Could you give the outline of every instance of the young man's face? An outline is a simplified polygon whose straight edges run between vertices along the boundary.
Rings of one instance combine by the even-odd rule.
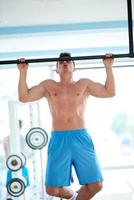
[[[63,61],[58,61],[57,66],[57,71],[60,75],[62,72],[73,72],[75,68],[75,64],[74,61],[70,60],[61,60]]]

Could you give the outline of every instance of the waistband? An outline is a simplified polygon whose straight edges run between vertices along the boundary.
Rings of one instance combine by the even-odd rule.
[[[51,136],[58,135],[56,136],[61,135],[70,135],[79,134],[77,135],[84,134],[88,134],[88,130],[85,128],[81,128],[83,129],[79,129],[65,130],[58,130],[60,131],[55,130],[51,131]]]

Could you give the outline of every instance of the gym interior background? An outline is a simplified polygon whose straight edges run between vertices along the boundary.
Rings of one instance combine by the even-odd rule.
[[[28,0],[30,1],[22,0],[0,0],[0,60],[15,60],[24,56],[26,59],[35,58],[49,58],[57,57],[61,51],[71,52],[72,56],[98,55],[102,55],[109,51],[115,54],[119,54],[128,53],[129,49],[127,5],[127,0],[76,0]],[[114,68],[114,72],[116,84],[116,97],[109,99],[98,99],[90,96],[86,112],[86,123],[91,133],[101,165],[104,178],[104,189],[92,199],[97,200],[134,200],[134,105],[133,107],[134,97],[133,89],[134,81],[133,75],[134,73],[134,58],[115,58]],[[26,168],[28,168],[30,185],[25,190],[24,194],[19,197],[14,197],[14,199],[36,200],[37,199],[56,199],[43,194],[43,185],[46,160],[46,146],[40,150],[33,150],[26,143],[25,138],[30,128],[39,126],[45,130],[50,138],[51,123],[51,119],[46,100],[44,99],[34,103],[25,104],[18,102],[17,91],[18,77],[19,73],[15,64],[0,65],[0,172],[1,176],[0,181],[0,200],[5,200],[8,196],[5,185],[8,168],[6,164],[7,156],[12,152],[18,152],[17,145],[13,145],[9,149],[9,143],[13,144],[10,140],[8,136],[13,135],[10,138],[19,137],[20,141],[20,148],[25,155],[26,159]],[[86,77],[101,82],[105,81],[105,73],[101,59],[93,59],[95,60],[76,61],[76,65],[77,69],[74,75],[76,80],[82,77]],[[28,84],[31,86],[45,79],[49,78],[58,79],[55,69],[55,62],[34,63],[29,65],[28,76]],[[78,184],[74,171],[73,173],[74,181],[71,186],[77,190]],[[12,129],[21,122],[21,124],[16,134]],[[132,9],[134,14],[134,0],[132,0]],[[10,105],[16,111],[11,113]]]

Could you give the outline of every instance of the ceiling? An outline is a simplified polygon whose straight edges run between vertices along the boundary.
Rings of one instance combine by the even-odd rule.
[[[4,0],[0,0],[0,60],[15,59],[19,57],[50,57],[56,56],[61,51],[70,51],[74,55],[83,55],[98,54],[111,51],[115,53],[127,53],[128,49],[127,15],[127,0],[72,0]],[[133,6],[134,11],[134,0],[132,0]]]
[[[127,0],[72,0],[18,0],[0,0],[0,27],[7,26],[23,26],[36,25],[59,24],[88,22],[105,21],[126,20],[126,10]]]

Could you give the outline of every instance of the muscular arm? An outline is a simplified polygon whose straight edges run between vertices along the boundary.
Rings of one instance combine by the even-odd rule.
[[[115,83],[112,69],[112,65],[114,61],[113,58],[106,58],[108,59],[104,59],[103,62],[105,66],[106,72],[106,80],[104,85],[99,83],[94,82],[90,80],[88,80],[88,92],[92,95],[96,97],[100,97],[103,98],[107,97],[111,97],[115,96]],[[110,57],[109,53],[108,56],[106,53],[107,57]]]
[[[45,86],[45,81],[40,83],[40,84],[37,85],[30,88],[28,88],[27,81],[26,82],[27,75],[27,71],[28,65],[25,63],[20,63],[22,64],[18,64],[18,68],[20,72],[18,87],[18,96],[20,101],[25,102],[29,102],[34,101],[40,99],[45,96],[46,91]]]
[[[19,100],[23,102],[29,102],[34,101],[40,99],[44,96],[45,96],[45,90],[43,86],[43,83],[41,83],[38,85],[34,86],[30,88],[28,88],[26,81],[26,76],[24,74],[20,74],[20,77],[18,87],[18,92]]]

